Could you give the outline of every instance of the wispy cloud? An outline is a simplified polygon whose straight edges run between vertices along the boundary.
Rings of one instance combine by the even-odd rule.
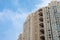
[[[9,40],[10,39],[10,40],[16,40],[17,34],[19,34],[20,32],[22,32],[22,29],[23,29],[23,24],[27,15],[30,14],[31,12],[36,11],[36,9],[40,8],[44,6],[48,5],[49,2],[52,0],[35,0],[35,1],[34,0],[24,0],[23,1],[21,0],[19,1],[19,0],[10,0],[6,2],[6,1],[3,2],[3,1],[0,1],[1,4],[0,4],[0,9],[1,7],[4,7],[3,10],[0,12],[0,26],[1,28],[0,28],[0,32],[2,30],[1,34],[3,34],[3,36],[2,35],[0,35],[0,38],[2,37],[3,40]],[[13,10],[15,10],[14,12]],[[4,36],[4,38],[3,37]],[[14,37],[12,38],[12,37]],[[5,7],[4,6],[5,6]],[[1,25],[2,24],[2,25]],[[8,38],[7,38],[8,37]],[[1,39],[0,39],[1,40]]]
[[[41,1],[44,3],[40,3],[36,2],[38,3],[32,2],[34,5],[33,7],[36,7],[33,9],[32,7],[32,9],[29,13],[28,8],[26,11],[25,7],[23,8],[24,7],[20,8],[18,6],[16,11],[14,11],[7,9],[3,9],[2,13],[1,11],[0,14],[0,21],[4,23],[4,24],[2,25],[7,24],[5,25],[10,24],[11,21],[12,23],[13,24],[8,26],[11,26],[11,28],[9,28],[6,26],[7,28],[5,32],[6,33],[8,33],[9,30],[11,33],[11,31],[15,33],[16,34],[17,32],[17,34],[21,32],[22,32],[23,24],[25,19],[27,15],[36,9],[42,6],[39,6],[42,4],[43,5],[49,2],[47,0],[47,2],[44,0]],[[11,0],[11,3],[16,6],[20,5],[19,4],[18,0]],[[29,5],[31,5],[30,2]],[[29,2],[28,0],[27,3]],[[16,32],[13,31],[15,30]],[[41,0],[37,0],[39,1]],[[14,30],[12,30],[13,28]],[[6,22],[7,22],[8,23],[6,23]],[[10,34],[8,34],[8,35],[9,35]]]
[[[50,4],[51,0],[42,0],[42,3],[41,3],[34,5],[36,6],[36,10],[37,9],[47,6],[49,2]]]
[[[0,12],[0,20],[3,23],[3,25],[7,24],[8,25],[9,23],[12,22],[12,25],[10,25],[11,26],[11,28],[8,28],[8,26],[6,26],[7,28],[4,32],[2,32],[3,34],[5,33],[6,36],[5,37],[7,37],[9,34],[6,33],[14,32],[11,35],[13,36],[15,35],[16,37],[18,33],[22,32],[22,29],[23,28],[22,26],[25,19],[25,18],[27,14],[26,13],[23,13],[21,14],[19,12],[13,12],[13,11],[5,9],[2,12]],[[8,24],[7,23],[4,23],[8,21]],[[0,27],[2,27],[0,24]],[[4,29],[1,29],[1,30],[4,30]],[[12,35],[14,33],[14,35]],[[2,35],[0,35],[1,37]],[[3,27],[4,28],[4,26]],[[7,34],[7,35],[6,34]],[[7,39],[6,39],[7,40]],[[11,40],[11,39],[10,39]]]
[[[48,2],[49,3],[54,0],[40,0],[43,2],[35,5],[37,9],[47,6],[48,6]],[[60,0],[56,0],[59,1],[60,1]]]

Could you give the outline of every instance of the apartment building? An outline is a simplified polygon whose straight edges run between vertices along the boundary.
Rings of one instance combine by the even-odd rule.
[[[24,24],[24,26],[23,29],[24,27],[23,34],[23,40],[45,40],[44,31],[44,30],[43,17],[43,11],[44,10],[40,9],[34,13],[31,14],[27,16],[26,20]]]
[[[60,40],[60,29],[59,31],[60,27],[59,24],[60,26],[59,18],[60,20],[60,15],[59,17],[60,13],[60,2],[59,2],[56,0],[52,1],[51,0],[51,4],[50,2],[49,5],[43,8],[43,13],[44,17],[43,15],[44,22],[44,26],[45,34],[45,40]]]
[[[50,3],[45,7],[43,7],[39,9],[35,12],[32,13],[28,15],[25,21],[23,27],[24,25],[23,30],[23,40],[60,40],[60,2],[56,0],[52,0],[51,3]]]

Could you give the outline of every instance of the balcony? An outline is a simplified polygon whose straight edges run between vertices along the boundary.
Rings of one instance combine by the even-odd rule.
[[[39,14],[39,16],[43,16],[42,10]]]
[[[40,31],[41,34],[44,34],[44,28],[41,28]]]
[[[43,17],[39,17],[39,21],[42,22],[43,22]]]
[[[39,24],[41,28],[44,28],[44,24],[42,23]]]
[[[41,40],[45,40],[45,36],[43,35],[41,35],[40,38]]]

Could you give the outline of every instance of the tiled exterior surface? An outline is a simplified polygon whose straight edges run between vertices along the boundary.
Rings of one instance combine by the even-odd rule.
[[[49,6],[43,7],[39,9],[35,12],[31,14],[28,15],[24,24],[23,31],[22,35],[23,34],[22,40],[60,40],[60,2],[57,2],[57,0],[52,0],[54,1],[50,1],[52,2],[47,5]]]
[[[60,16],[60,2],[54,1],[51,2],[51,4],[50,2],[48,6],[43,8],[44,14],[43,18],[44,16],[44,25],[45,29],[44,27],[45,31],[45,40],[60,40],[60,36],[59,38],[60,34],[60,25],[59,27],[60,23],[59,21],[60,17],[59,14]]]

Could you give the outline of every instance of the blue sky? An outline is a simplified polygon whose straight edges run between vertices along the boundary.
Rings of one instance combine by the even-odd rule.
[[[17,38],[20,32],[21,34],[23,30],[23,24],[27,15],[39,8],[43,6],[46,6],[47,4],[48,3],[52,0],[48,1],[50,0],[0,0],[0,40],[17,40]]]

